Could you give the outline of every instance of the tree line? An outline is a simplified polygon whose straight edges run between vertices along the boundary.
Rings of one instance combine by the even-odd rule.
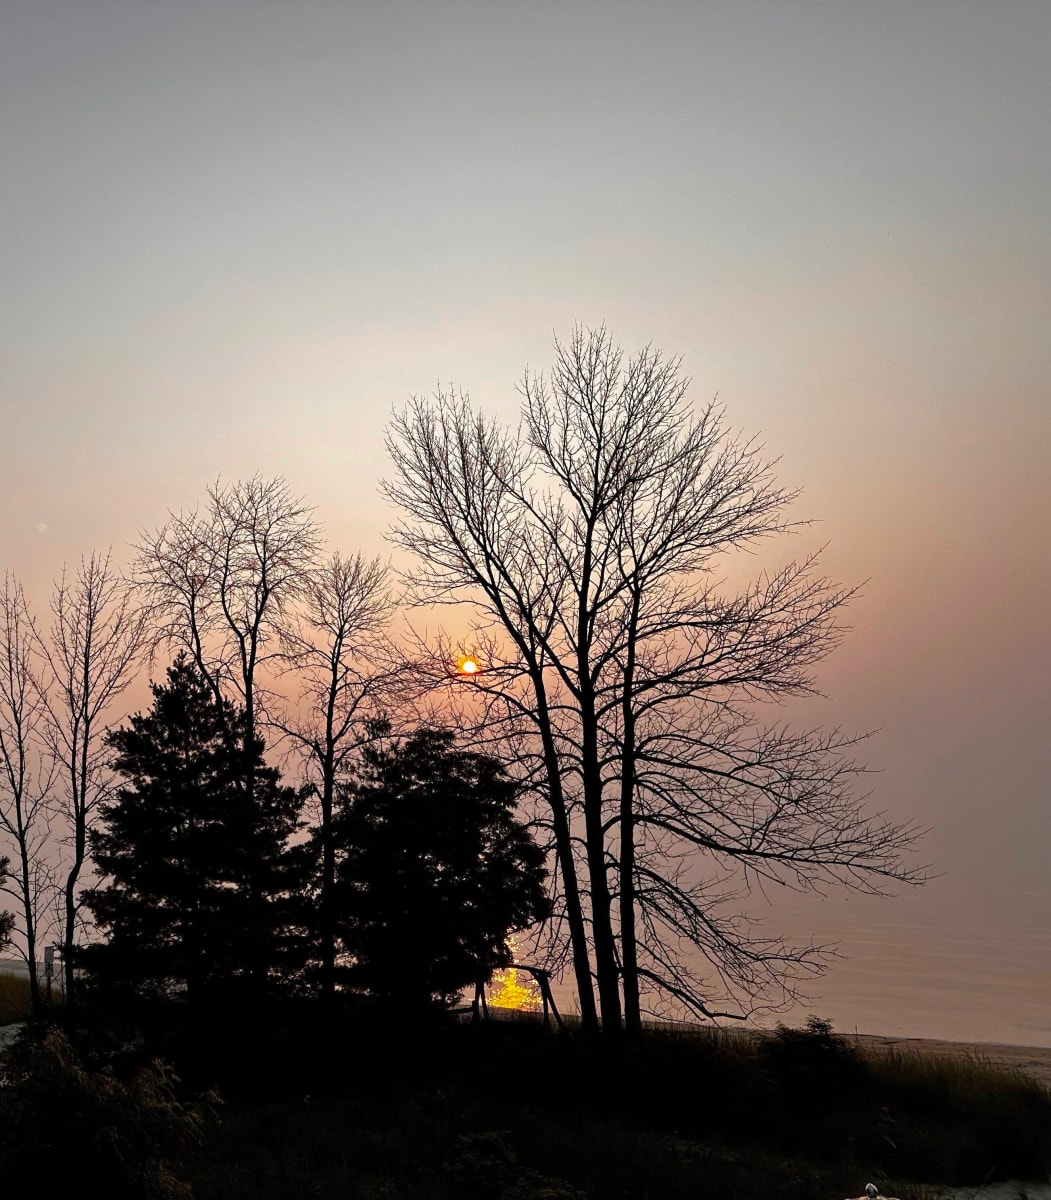
[[[263,738],[249,740],[246,711],[214,696],[194,664],[182,652],[153,691],[153,707],[106,737],[119,787],[101,807],[89,840],[96,869],[106,882],[87,892],[86,904],[103,939],[82,949],[75,960],[111,1001],[121,995],[133,1002],[179,999],[194,1005],[232,999],[258,1001],[274,993],[316,992],[327,982],[329,933],[346,959],[338,974],[345,989],[381,998],[389,1005],[418,1011],[435,999],[447,1001],[508,962],[508,933],[532,925],[546,914],[544,854],[515,815],[517,788],[496,759],[460,749],[449,730],[419,729],[399,740],[380,722],[361,752],[352,781],[342,781],[326,837],[338,860],[325,909],[320,908],[324,854],[319,826],[303,841],[294,840],[307,791],[282,784],[279,771],[265,762]]]
[[[317,858],[309,893],[273,879],[223,885],[266,908],[307,895],[319,990],[331,999],[342,985],[340,966],[368,960],[349,938],[347,865],[383,822],[375,814],[349,831],[347,811],[365,812],[394,728],[401,753],[423,753],[413,731],[453,726],[465,754],[505,766],[521,825],[538,839],[551,867],[540,938],[550,966],[571,970],[584,1028],[639,1032],[643,1014],[668,1004],[700,1016],[740,1017],[789,999],[802,977],[821,968],[821,950],[757,933],[745,911],[747,891],[770,882],[807,890],[837,885],[868,891],[923,876],[905,857],[919,830],[870,811],[859,791],[858,738],[837,729],[800,729],[764,718],[771,703],[815,692],[814,669],[842,638],[842,614],[856,593],[822,576],[817,553],[763,572],[737,588],[722,581],[742,555],[799,527],[788,511],[797,494],[779,486],[758,442],[732,432],[718,403],[691,407],[680,362],[650,348],[627,357],[605,330],[575,329],[546,374],[524,374],[519,427],[506,429],[453,390],[410,400],[387,431],[393,471],[382,486],[401,514],[390,539],[406,553],[398,606],[381,562],[336,554],[325,560],[314,513],[280,480],[254,479],[210,488],[204,505],[142,535],[126,575],[97,553],[58,581],[45,630],[10,573],[0,594],[0,825],[11,847],[7,881],[32,979],[42,912],[58,894],[69,993],[93,826],[151,802],[119,775],[133,764],[113,722],[117,701],[149,654],[177,655],[167,687],[191,685],[238,734],[226,749],[239,800],[250,812],[276,805],[272,863],[306,843]],[[465,605],[475,613],[466,639],[389,632],[393,613],[444,604]],[[282,810],[262,748],[264,737],[292,752],[301,783]],[[94,864],[111,878],[88,890],[103,930],[107,891],[118,879],[105,832],[95,834]],[[62,858],[41,852],[56,832],[62,838]],[[382,853],[396,862],[397,824]]]

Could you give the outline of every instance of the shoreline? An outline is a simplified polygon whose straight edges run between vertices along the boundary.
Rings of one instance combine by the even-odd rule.
[[[1037,1079],[1045,1087],[1051,1090],[1051,1047],[1044,1047],[992,1042],[956,1041],[922,1037],[893,1036],[863,1033],[840,1034],[836,1035],[867,1049],[894,1049],[948,1057],[957,1056],[976,1056],[1009,1069],[1021,1070]],[[0,1024],[0,1050],[17,1036],[17,1030],[25,1023],[22,1017]]]
[[[886,1048],[946,1056],[976,1056],[1006,1067],[1023,1071],[1035,1077],[1046,1087],[1051,1088],[1051,1047],[1038,1047],[990,1042],[963,1042],[917,1037],[900,1037],[857,1033],[842,1036],[862,1046],[875,1049]]]

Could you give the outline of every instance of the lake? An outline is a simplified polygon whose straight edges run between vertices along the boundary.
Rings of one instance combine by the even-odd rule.
[[[825,976],[806,987],[813,1008],[794,1010],[785,1020],[804,1020],[808,1010],[831,1020],[836,1029],[908,1037],[926,1037],[1051,1047],[1051,897],[1046,890],[1016,890],[1008,886],[988,887],[988,881],[960,882],[938,880],[889,900],[838,894],[823,901],[805,896],[779,900],[775,910],[784,929],[798,937],[812,931],[817,941],[836,940],[846,958],[834,962]]]
[[[801,1025],[810,1014],[830,1020],[837,1031],[899,1036],[1051,1047],[1051,895],[1045,890],[1022,891],[1003,886],[938,879],[888,900],[835,892],[824,898],[794,894],[776,896],[766,906],[760,896],[750,907],[752,915],[762,915],[762,929],[820,943],[837,942],[843,957],[832,962],[826,974],[803,988],[809,1003],[756,1023],[769,1026],[778,1020]],[[575,1000],[567,981],[555,992],[558,1002],[575,1012]]]

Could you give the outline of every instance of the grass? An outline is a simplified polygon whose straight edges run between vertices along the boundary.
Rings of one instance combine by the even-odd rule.
[[[27,1020],[31,1017],[30,985],[28,977],[4,972],[0,972],[0,1026]],[[53,990],[53,1003],[56,1007],[62,1003],[63,992],[56,986]]]
[[[31,1013],[29,979],[18,975],[0,972],[0,1025],[7,1024],[27,1019]]]
[[[1051,1130],[1046,1112],[1051,1105],[1051,1093],[1023,1071],[1002,1067],[974,1054],[946,1057],[887,1047],[869,1050],[865,1056],[880,1084],[887,1107],[887,1138],[893,1138],[900,1154],[923,1164],[927,1171],[955,1182],[978,1183],[984,1178],[1011,1175],[1033,1178],[1043,1177],[1051,1166]],[[921,1113],[924,1120],[910,1123],[896,1114]]]
[[[548,1035],[524,1022],[493,1022],[489,1027],[418,1030],[341,1026],[335,1035],[272,1028],[264,1040],[251,1036],[238,1051],[236,1029],[214,1030],[212,1041],[184,1060],[184,1070],[197,1086],[215,1083],[226,1098],[223,1120],[193,1183],[196,1200],[277,1200],[289,1197],[407,1200],[585,1197],[595,1200],[701,1200],[714,1198],[803,1200],[859,1194],[870,1179],[904,1200],[932,1197],[940,1185],[964,1185],[1013,1176],[1041,1178],[1051,1165],[1051,1095],[1030,1077],[977,1060],[858,1048],[821,1028],[764,1037],[715,1032],[649,1032],[641,1044],[612,1047],[577,1037]]]
[[[101,1055],[111,1066],[98,1079],[135,1081],[135,1063],[160,1051],[176,1064],[187,1097],[215,1087],[223,1097],[220,1119],[189,1169],[195,1200],[294,1200],[329,1197],[345,1200],[613,1200],[821,1200],[859,1194],[870,1179],[904,1200],[932,1200],[944,1187],[1012,1177],[1043,1178],[1051,1165],[1051,1093],[1029,1077],[971,1057],[950,1058],[856,1044],[833,1034],[826,1024],[767,1035],[651,1028],[640,1043],[606,1044],[571,1033],[547,1034],[534,1021],[500,1020],[479,1026],[393,1021],[368,1012],[343,1013],[327,1020],[306,1003],[255,1016],[233,1008],[178,1027],[169,1021],[142,1052]],[[94,1100],[72,1105],[84,1147],[96,1146]],[[121,1109],[106,1117],[103,1141],[120,1138]],[[81,1039],[90,1060],[105,1039]],[[70,1094],[94,1096],[82,1074]],[[179,1115],[160,1091],[157,1112]],[[137,1100],[126,1119],[141,1123]]]

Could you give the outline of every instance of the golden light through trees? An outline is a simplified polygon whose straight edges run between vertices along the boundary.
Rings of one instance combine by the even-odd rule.
[[[494,975],[491,986],[493,990],[488,1000],[489,1007],[525,1012],[538,1012],[542,1011],[543,1001],[538,986],[531,980],[524,984],[518,980],[518,969],[513,966]]]
[[[480,669],[480,665],[478,661],[470,657],[465,657],[459,663],[459,673],[466,675],[472,675],[477,673]]]
[[[527,1012],[540,1012],[543,1007],[543,999],[539,988],[534,980],[527,975],[524,983],[520,981],[518,969],[514,963],[509,967],[495,973],[490,984],[490,994],[488,1003],[490,1007]],[[519,941],[514,935],[508,938],[507,944],[517,964],[519,954]]]

